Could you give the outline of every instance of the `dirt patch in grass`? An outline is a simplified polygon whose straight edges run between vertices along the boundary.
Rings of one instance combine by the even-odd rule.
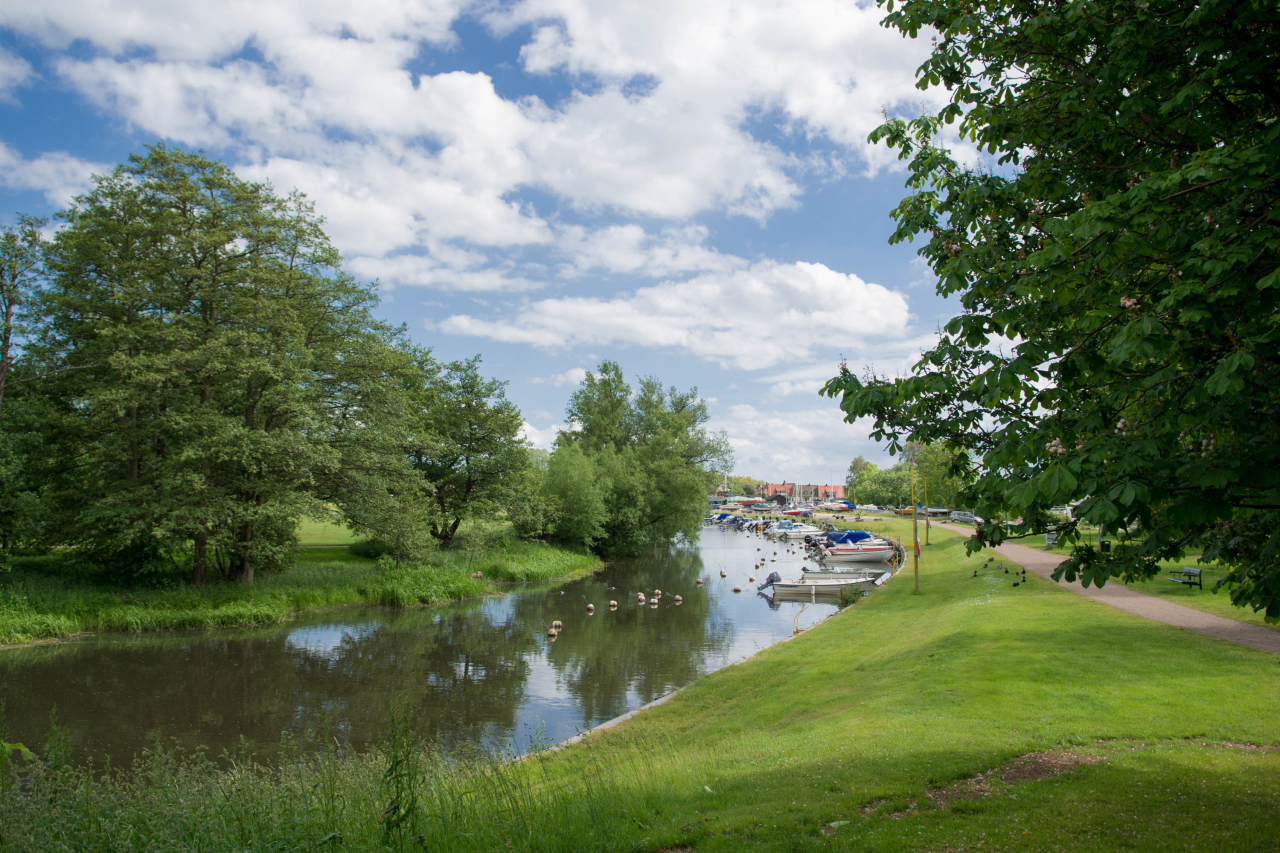
[[[1078,766],[1098,763],[1099,757],[1082,755],[1068,751],[1047,751],[1019,756],[999,770],[1002,781],[1013,784],[1050,778],[1066,773]]]
[[[995,769],[955,783],[943,788],[932,788],[927,791],[928,800],[934,808],[945,809],[960,801],[985,798],[991,796],[993,780],[1010,785],[1047,779],[1062,775],[1081,765],[1088,765],[1098,763],[1101,758],[1068,751],[1044,751],[1022,755]]]
[[[1221,748],[1240,750],[1254,752],[1260,752],[1271,753],[1280,752],[1280,746],[1274,745],[1263,745],[1229,742],[1217,742],[1206,745]]]

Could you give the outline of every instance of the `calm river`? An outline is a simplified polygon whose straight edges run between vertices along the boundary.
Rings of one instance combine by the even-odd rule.
[[[41,745],[52,708],[81,758],[123,764],[159,737],[164,744],[207,748],[215,756],[246,741],[255,755],[270,757],[285,736],[305,737],[324,723],[359,748],[379,739],[393,701],[404,702],[416,731],[447,744],[471,740],[523,750],[535,736],[556,742],[639,706],[788,637],[803,603],[767,601],[746,579],[776,570],[786,579],[800,576],[801,556],[755,535],[707,528],[696,546],[678,546],[649,558],[615,562],[593,577],[559,586],[517,587],[509,595],[447,606],[408,610],[360,608],[305,615],[283,626],[135,635],[107,634],[72,643],[0,651],[0,692],[12,740]],[[808,627],[835,612],[833,604],[817,603],[799,615],[799,627]],[[658,608],[636,606],[635,592],[664,591]],[[757,546],[778,561],[756,571]],[[544,635],[555,619],[566,626],[554,643]],[[587,616],[586,601],[596,604],[595,615]],[[610,613],[610,598],[621,606]]]

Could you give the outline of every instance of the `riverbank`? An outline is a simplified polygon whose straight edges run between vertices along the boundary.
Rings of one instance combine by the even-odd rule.
[[[937,530],[921,561],[921,595],[912,595],[911,566],[872,596],[795,638],[701,679],[666,702],[566,749],[514,765],[482,760],[446,768],[424,753],[415,769],[391,739],[386,753],[340,758],[305,750],[290,772],[187,770],[156,754],[130,779],[86,790],[40,769],[32,778],[65,796],[8,797],[7,849],[55,849],[56,837],[88,839],[82,850],[111,849],[105,841],[134,836],[177,848],[198,838],[203,850],[272,846],[334,849],[531,850],[884,850],[985,850],[1272,849],[1271,819],[1280,807],[1280,662],[1277,656],[1156,624],[1083,599],[1034,576],[1024,583],[978,556],[966,558],[961,537]],[[411,807],[391,830],[384,819],[408,802]]]
[[[260,576],[253,585],[223,583],[200,587],[174,583],[148,588],[124,587],[100,583],[58,571],[57,565],[34,566],[19,559],[13,572],[0,576],[0,647],[69,638],[95,631],[135,631],[246,626],[280,623],[301,612],[361,604],[426,605],[482,596],[499,590],[503,584],[536,581],[566,581],[589,574],[603,565],[596,556],[539,542],[511,540],[484,552],[463,549],[435,552],[428,560],[399,567],[356,556],[343,548],[302,548],[287,571]]]

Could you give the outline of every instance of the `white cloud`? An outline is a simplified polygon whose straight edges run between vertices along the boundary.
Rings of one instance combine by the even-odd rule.
[[[540,429],[525,421],[519,434],[521,439],[527,442],[534,447],[546,450],[552,449],[557,436],[563,429],[563,425],[556,424],[546,428]]]
[[[835,400],[798,410],[761,409],[750,405],[734,405],[708,422],[708,428],[725,430],[733,447],[736,461],[736,473],[763,478],[771,482],[787,481],[818,483],[841,483],[849,461],[858,454],[874,461],[887,457],[886,449],[869,438],[872,423],[866,418],[852,424],[845,423]]]
[[[489,6],[466,0],[374,0],[356,5],[335,0],[52,0],[0,5],[0,25],[46,46],[59,77],[104,112],[148,134],[214,150],[251,178],[269,178],[282,188],[298,187],[312,197],[353,269],[397,283],[465,290],[521,290],[540,278],[606,272],[662,278],[696,272],[727,274],[745,265],[706,246],[707,232],[688,225],[688,218],[710,212],[764,218],[801,200],[802,179],[859,165],[870,170],[894,163],[892,153],[865,143],[883,107],[915,113],[921,98],[936,106],[938,95],[914,89],[914,71],[928,47],[879,27],[880,7],[833,0],[741,4],[708,0],[694,9],[671,0],[626,5],[569,0],[527,0],[486,13],[488,25],[504,35],[528,23],[533,33],[520,53],[526,74],[565,74],[575,89],[558,102],[501,96],[488,75],[477,72],[420,73],[415,63],[457,41],[451,25],[461,16]],[[527,189],[543,190],[564,206],[586,213],[610,210],[612,222],[569,226],[517,198]],[[510,266],[512,253],[526,247],[543,247],[551,258],[542,272]],[[30,73],[24,62],[0,57],[0,95]]]
[[[580,367],[574,367],[564,372],[547,377],[533,377],[528,381],[532,384],[544,384],[559,387],[567,385],[577,386],[581,384],[587,375],[587,370]]]
[[[855,275],[836,272],[820,264],[763,261],[730,273],[708,273],[677,284],[668,282],[609,299],[585,297],[550,298],[528,304],[510,320],[454,315],[435,325],[439,331],[554,349],[580,345],[635,345],[673,349],[727,366],[758,368],[809,358],[815,349],[828,347],[833,340],[859,345],[903,339],[907,333],[909,318],[906,298],[879,285],[867,283]]]
[[[89,188],[91,177],[95,174],[105,174],[111,172],[111,167],[83,160],[63,152],[47,152],[29,160],[0,141],[0,185],[16,190],[36,191],[42,193],[52,206],[65,206],[73,197]]]
[[[15,91],[26,83],[33,75],[31,67],[25,60],[5,50],[0,47],[0,101],[16,103]]]
[[[877,375],[905,375],[918,360],[921,353],[937,343],[937,334],[929,333],[900,339],[836,338],[831,341],[832,346],[844,347],[842,354],[850,371],[860,376],[867,369],[873,369]],[[823,386],[838,373],[838,365],[833,362],[818,362],[788,368],[759,378],[755,381],[768,384],[770,397],[778,398],[801,394],[817,395]]]

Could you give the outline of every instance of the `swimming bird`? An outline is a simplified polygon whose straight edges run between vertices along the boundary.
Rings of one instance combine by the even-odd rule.
[[[749,582],[754,582],[755,580],[755,576],[749,576]]]
[[[654,597],[656,598],[660,598],[662,594],[661,590],[655,588],[654,593]]]
[[[740,593],[741,591],[741,587],[737,586],[735,586],[732,590],[736,593]]]
[[[547,636],[552,638],[556,637],[558,633],[555,628],[548,628],[547,632]]]

